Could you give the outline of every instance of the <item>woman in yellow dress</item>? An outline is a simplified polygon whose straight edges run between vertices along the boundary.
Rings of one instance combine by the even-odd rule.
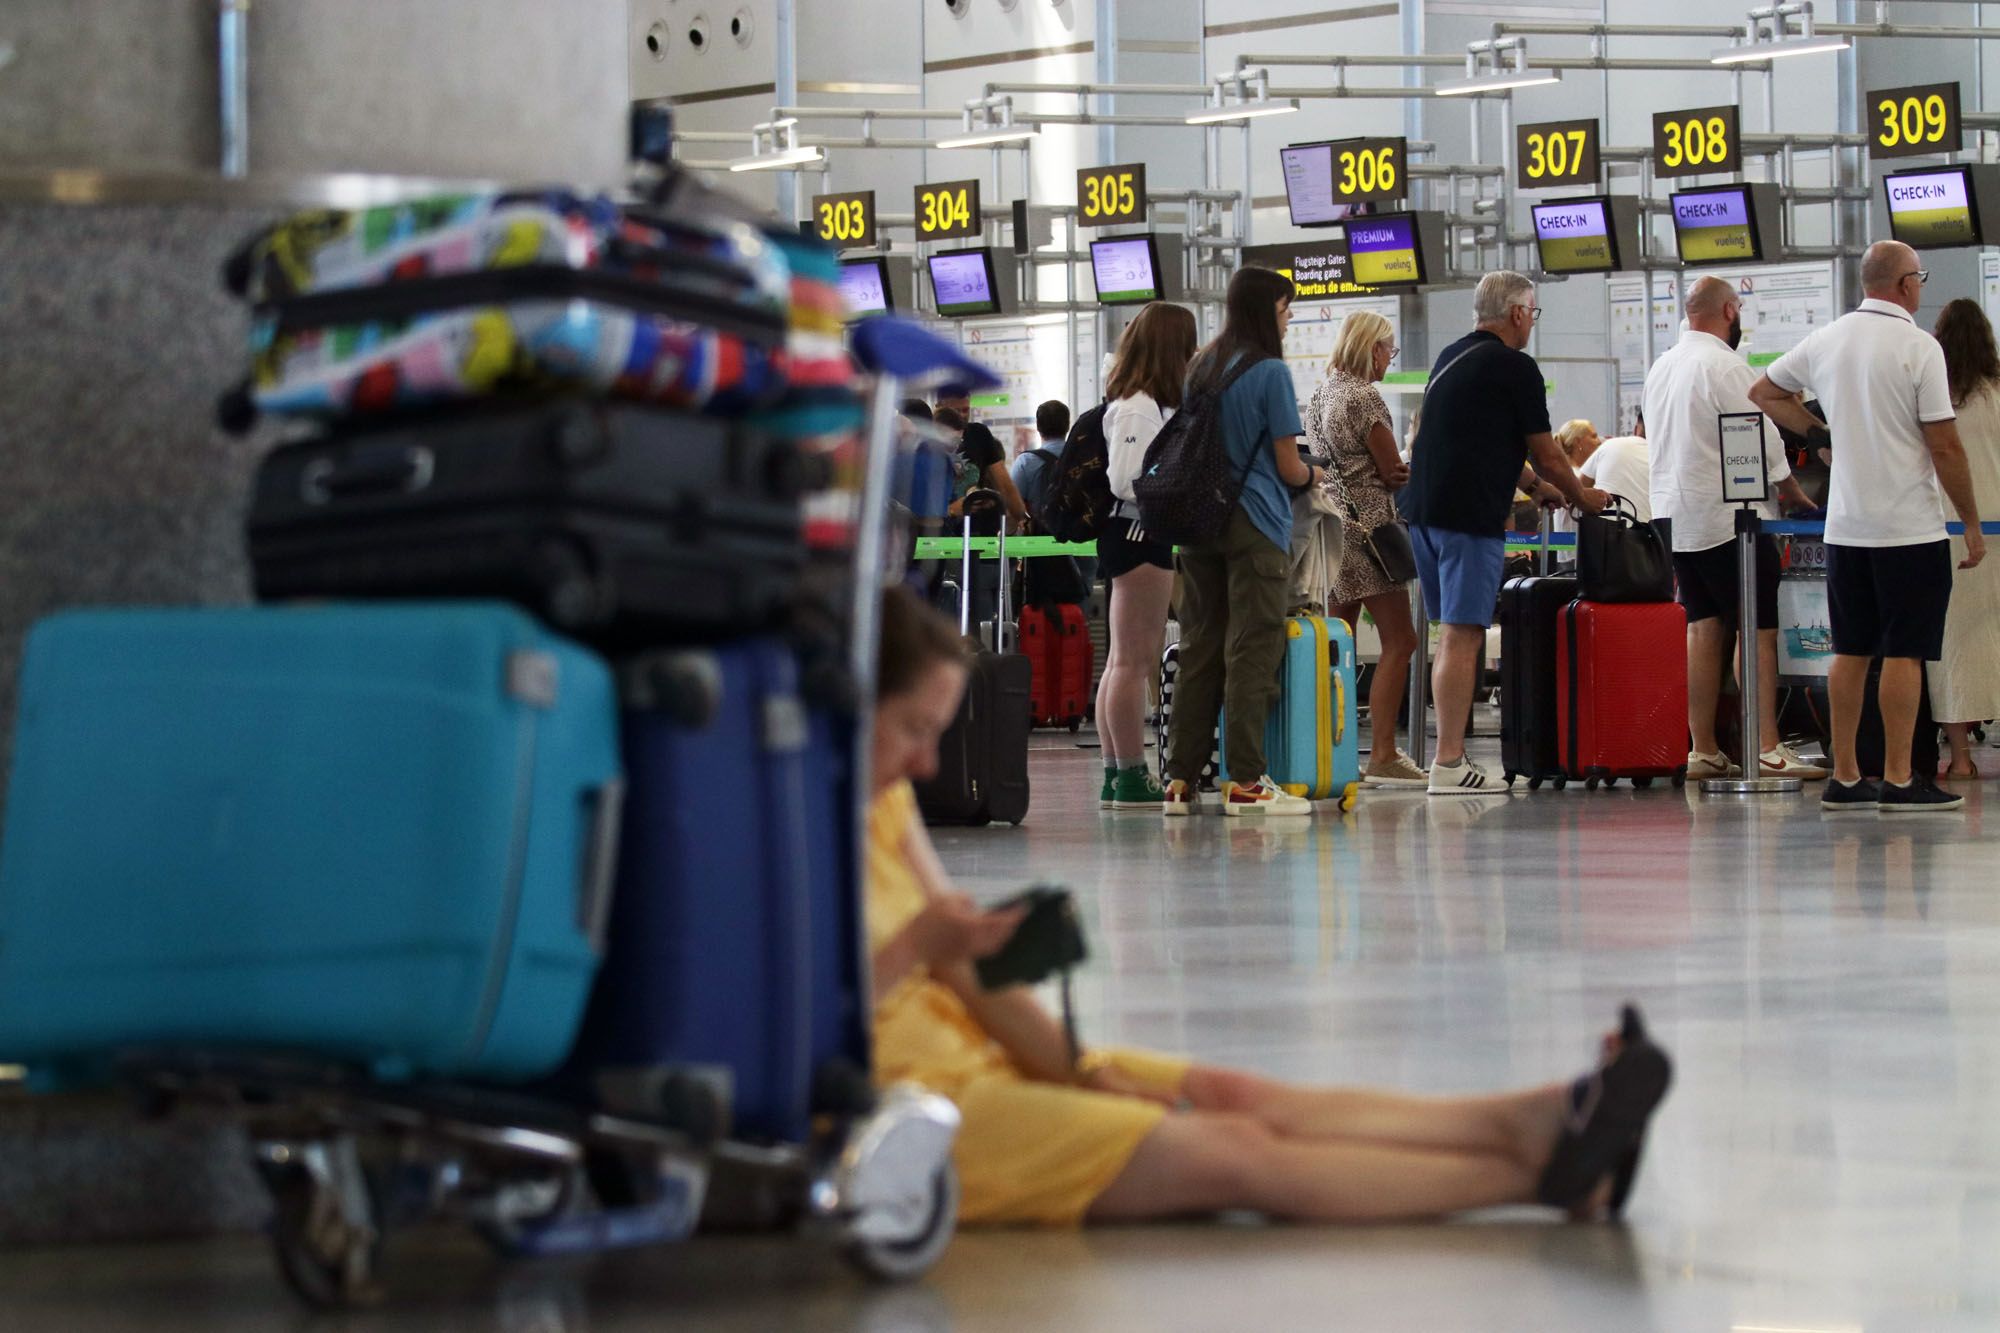
[[[1359,1090],[1301,1088],[1247,1074],[1134,1051],[1092,1049],[1073,1062],[1065,1032],[1024,988],[984,992],[971,964],[1001,948],[1020,921],[1015,911],[986,911],[952,887],[919,817],[910,783],[935,773],[938,740],[954,719],[967,677],[963,646],[952,626],[903,588],[884,598],[882,656],[874,740],[866,913],[873,959],[875,1061],[882,1082],[913,1081],[954,1101],[964,1118],[954,1154],[966,1222],[1072,1224],[1191,1216],[1242,1208],[1305,1221],[1382,1222],[1436,1218],[1482,1207],[1539,1202],[1587,1219],[1617,1214],[1632,1184],[1647,1122],[1667,1090],[1671,1066],[1629,1006],[1599,1069],[1573,1082],[1495,1096],[1438,1098]]]

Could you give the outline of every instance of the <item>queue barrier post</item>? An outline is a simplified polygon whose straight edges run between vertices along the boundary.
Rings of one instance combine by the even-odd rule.
[[[1752,795],[1798,793],[1803,785],[1799,778],[1763,776],[1760,769],[1761,737],[1759,630],[1757,607],[1757,554],[1763,519],[1753,506],[1740,508],[1736,518],[1739,588],[1738,675],[1741,710],[1742,776],[1702,779],[1701,790],[1704,795]]]

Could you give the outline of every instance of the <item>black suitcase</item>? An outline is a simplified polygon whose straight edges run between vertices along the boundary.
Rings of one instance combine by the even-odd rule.
[[[1006,651],[1004,637],[1008,629],[1008,579],[1000,580],[999,613],[994,625],[996,652],[980,645],[972,660],[967,687],[956,718],[939,741],[939,768],[934,778],[915,787],[920,810],[927,824],[983,826],[997,821],[1018,826],[1028,814],[1030,795],[1027,755],[1032,719],[1032,664],[1024,654]],[[973,510],[980,503],[998,503],[992,492],[973,491],[966,498],[965,538],[967,545],[963,560],[962,587],[971,587]],[[970,597],[962,599],[961,631],[971,638]],[[1004,562],[1005,520],[1002,516],[999,533]]]
[[[792,443],[724,421],[642,405],[576,401],[434,414],[279,447],[258,472],[248,520],[249,552],[260,599],[500,597],[517,601],[575,637],[607,649],[742,634],[773,625],[796,593],[805,560],[801,502],[813,469]]]
[[[1501,635],[1501,736],[1503,769],[1509,782],[1524,777],[1533,790],[1549,779],[1560,790],[1568,781],[1558,745],[1557,631],[1560,611],[1578,597],[1578,581],[1572,574],[1514,578],[1503,583],[1499,604]]]

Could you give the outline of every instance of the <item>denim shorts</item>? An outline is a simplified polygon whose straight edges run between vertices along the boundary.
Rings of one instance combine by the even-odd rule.
[[[1411,524],[1409,529],[1422,587],[1426,615],[1430,621],[1459,625],[1486,626],[1494,624],[1505,559],[1505,537],[1486,537]]]

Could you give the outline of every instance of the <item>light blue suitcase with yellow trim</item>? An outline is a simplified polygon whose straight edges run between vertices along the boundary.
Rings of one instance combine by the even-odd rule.
[[[1361,775],[1357,734],[1356,651],[1351,631],[1344,621],[1311,616],[1288,618],[1286,652],[1281,668],[1281,689],[1266,726],[1266,762],[1271,778],[1291,794],[1315,801],[1339,799],[1343,811],[1351,808],[1357,796]],[[1228,774],[1225,748],[1222,772]]]

